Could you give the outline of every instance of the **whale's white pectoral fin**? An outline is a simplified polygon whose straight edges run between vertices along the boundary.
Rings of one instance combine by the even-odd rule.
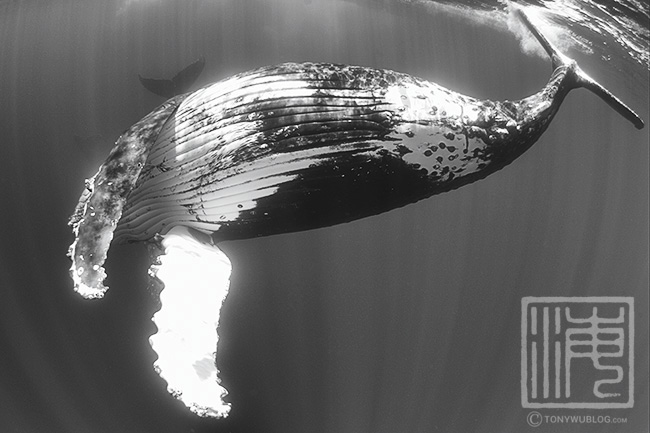
[[[216,354],[218,338],[217,330],[221,306],[228,292],[231,269],[229,258],[219,249],[209,242],[202,242],[197,234],[184,227],[175,227],[162,237],[161,244],[164,251],[154,262],[149,273],[160,280],[165,286],[160,294],[161,309],[152,318],[159,331],[150,337],[150,344],[159,357],[154,363],[155,369],[168,384],[168,391],[198,415],[206,417],[226,417],[231,405],[222,400],[228,392],[219,383]]]

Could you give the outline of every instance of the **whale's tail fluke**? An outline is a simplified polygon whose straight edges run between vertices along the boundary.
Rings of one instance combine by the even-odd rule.
[[[579,68],[576,62],[559,52],[537,28],[532,23],[526,14],[521,9],[517,9],[516,12],[522,21],[540,43],[551,58],[554,70],[562,66],[569,66],[574,80],[574,87],[582,87],[591,91],[597,95],[607,103],[611,107],[634,125],[637,129],[641,129],[645,126],[643,120],[630,108],[618,98]]]
[[[186,93],[202,72],[206,60],[202,57],[182,70],[171,79],[157,79],[145,78],[139,75],[140,81],[145,88],[151,92],[169,99],[179,94]]]

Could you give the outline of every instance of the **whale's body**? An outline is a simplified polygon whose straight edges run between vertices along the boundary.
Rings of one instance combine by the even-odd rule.
[[[288,63],[247,72],[209,86],[187,96],[162,127],[135,186],[129,196],[115,234],[118,241],[142,241],[179,223],[212,234],[215,240],[246,238],[327,226],[381,213],[481,179],[516,159],[540,136],[558,109],[566,73],[556,73],[546,89],[519,102],[494,102],[468,97],[407,74],[362,67],[328,64]],[[559,89],[554,96],[548,90],[552,85]]]
[[[105,291],[103,265],[111,242],[155,241],[167,252],[167,269],[158,274],[189,312],[169,305],[154,318],[160,332],[150,339],[160,357],[156,366],[174,394],[181,395],[195,412],[208,416],[225,416],[230,408],[226,403],[211,403],[226,391],[205,385],[205,377],[216,378],[216,367],[207,375],[196,375],[191,366],[214,357],[216,319],[209,317],[227,294],[229,274],[219,276],[221,297],[212,299],[206,312],[199,314],[192,308],[211,296],[210,288],[192,295],[173,274],[189,268],[183,264],[169,272],[170,263],[184,263],[207,251],[226,270],[230,261],[212,244],[223,240],[247,238],[328,226],[378,214],[477,181],[511,163],[537,141],[552,120],[569,91],[582,86],[596,93],[638,128],[644,127],[640,117],[579,69],[575,62],[558,53],[520,12],[521,18],[550,54],[555,69],[548,83],[536,94],[517,101],[488,101],[465,96],[423,79],[392,71],[355,66],[318,63],[287,63],[242,73],[193,92],[174,96],[126,131],[96,175],[88,181],[70,222],[76,238],[69,251],[75,289],[86,298],[102,297]],[[171,80],[140,79],[148,90],[170,97],[199,74],[204,62],[200,59]],[[186,318],[191,316],[206,338],[188,337]],[[175,375],[187,365],[193,378],[187,381]],[[188,383],[196,384],[200,392],[190,393]],[[188,361],[179,363],[179,355],[187,351]]]
[[[639,128],[644,127],[640,117],[579,69],[576,63],[555,50],[521,12],[520,17],[547,50],[555,68],[548,83],[538,93],[518,101],[489,101],[465,96],[428,81],[398,72],[355,66],[318,63],[287,63],[246,72],[168,100],[124,133],[97,174],[89,180],[71,221],[77,239],[70,249],[76,289],[91,296],[102,296],[103,264],[114,233],[116,242],[147,241],[175,226],[186,226],[212,235],[214,240],[239,239],[316,228],[346,222],[384,212],[479,180],[511,163],[537,141],[557,112],[568,91],[584,86],[597,94]],[[150,90],[166,95],[174,86],[172,81],[183,82],[196,77],[204,65],[200,59],[170,81],[140,79]]]

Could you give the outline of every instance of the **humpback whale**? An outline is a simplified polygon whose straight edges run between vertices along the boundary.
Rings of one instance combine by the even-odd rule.
[[[388,211],[478,181],[510,164],[540,139],[570,90],[582,87],[593,92],[639,129],[645,125],[636,113],[580,69],[576,62],[562,54],[539,32],[522,10],[515,12],[549,55],[554,71],[541,91],[517,101],[481,100],[455,92],[431,82],[399,72],[356,66],[321,63],[286,63],[241,73],[190,93],[177,94],[179,89],[202,71],[203,60],[195,62],[170,81],[139,78],[146,88],[169,99],[127,130],[120,138],[97,174],[88,181],[70,221],[76,239],[68,251],[72,261],[71,274],[76,291],[86,298],[101,298],[105,293],[103,264],[112,242],[152,242],[180,261],[183,248],[194,251],[186,256],[195,258],[207,245],[229,273],[229,264],[216,247],[217,242],[311,229],[347,222]],[[186,405],[203,416],[226,416],[229,405],[220,403],[211,406],[199,397]],[[162,354],[150,340],[161,357],[157,367],[175,395],[189,395],[180,379],[175,383],[163,361],[176,355]],[[196,364],[213,354],[217,339],[214,334],[194,359]],[[172,329],[161,316],[156,322],[159,329]],[[182,238],[191,239],[191,246],[182,246]],[[218,311],[223,298],[212,303]],[[153,273],[165,264],[155,263]]]

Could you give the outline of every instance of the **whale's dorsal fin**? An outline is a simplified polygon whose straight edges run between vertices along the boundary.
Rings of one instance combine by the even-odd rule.
[[[166,98],[171,98],[182,93],[186,93],[202,72],[206,60],[202,57],[197,60],[182,70],[171,79],[159,79],[145,78],[139,75],[139,79],[141,83],[145,88],[153,93]]]

